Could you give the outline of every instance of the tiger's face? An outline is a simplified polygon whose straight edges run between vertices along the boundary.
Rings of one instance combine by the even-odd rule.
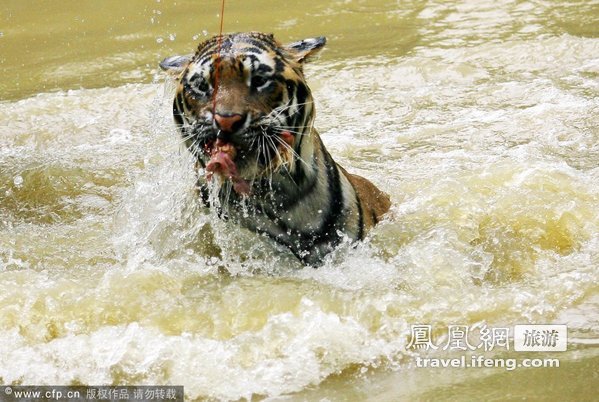
[[[161,62],[161,67],[176,74],[178,82],[173,108],[175,121],[188,147],[208,173],[208,178],[215,174],[238,183],[252,181],[285,169],[291,173],[302,153],[300,147],[304,136],[309,134],[314,115],[312,95],[303,77],[302,64],[312,55],[324,46],[326,40],[322,37],[296,42],[284,47],[270,35],[253,32],[232,34],[212,38],[200,44],[194,56],[170,57]]]

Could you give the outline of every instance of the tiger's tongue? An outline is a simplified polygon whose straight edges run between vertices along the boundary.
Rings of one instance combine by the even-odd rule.
[[[236,164],[233,162],[236,155],[236,150],[233,145],[222,140],[218,139],[210,151],[211,156],[206,166],[206,178],[210,181],[215,173],[223,179],[230,179],[233,184],[233,188],[235,192],[241,195],[245,195],[249,194],[250,190],[249,184],[242,178],[238,174]]]

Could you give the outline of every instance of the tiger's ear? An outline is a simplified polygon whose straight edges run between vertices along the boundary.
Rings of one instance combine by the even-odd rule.
[[[163,60],[159,63],[160,68],[170,74],[174,76],[178,75],[185,69],[192,59],[194,55],[186,55],[182,56],[174,56],[168,57]]]
[[[307,61],[322,49],[326,43],[326,38],[323,36],[319,36],[321,37],[310,38],[295,42],[292,43],[285,46],[284,47],[293,57],[297,62],[303,63]]]

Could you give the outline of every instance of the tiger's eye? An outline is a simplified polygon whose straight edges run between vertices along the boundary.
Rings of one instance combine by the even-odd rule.
[[[198,85],[198,89],[203,92],[208,92],[209,88],[208,83],[205,81],[201,81]]]
[[[263,86],[268,83],[269,80],[267,78],[260,76],[253,76],[251,80],[251,86],[254,88],[259,88]]]

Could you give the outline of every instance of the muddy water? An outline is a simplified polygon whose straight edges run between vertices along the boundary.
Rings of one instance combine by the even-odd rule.
[[[319,270],[304,267],[268,240],[217,220],[194,204],[192,162],[180,145],[168,110],[173,87],[156,72],[156,62],[166,55],[190,52],[198,41],[217,30],[220,3],[186,1],[4,1],[0,7],[0,249],[0,383],[45,384],[181,384],[190,399],[269,397],[273,400],[490,400],[495,399],[592,400],[599,366],[599,80],[598,2],[456,1],[373,1],[303,2],[227,1],[226,31],[259,30],[273,32],[284,41],[322,34],[329,38],[328,49],[306,72],[317,99],[317,125],[329,149],[344,166],[368,177],[391,195],[394,203],[390,217],[356,248],[343,244]],[[568,352],[531,354],[497,349],[486,356],[509,358],[559,357],[560,368],[501,369],[417,368],[415,351],[407,348],[412,324],[431,324],[434,342],[442,346],[448,325],[507,327],[529,323],[569,325]],[[431,357],[462,356],[440,350]]]

